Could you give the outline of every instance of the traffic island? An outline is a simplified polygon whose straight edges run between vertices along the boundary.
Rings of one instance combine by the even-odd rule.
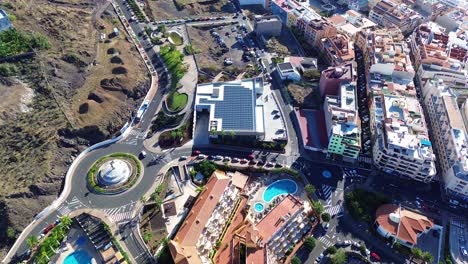
[[[132,187],[137,181],[141,175],[142,165],[136,156],[128,153],[115,153],[102,157],[95,162],[88,171],[87,180],[87,186],[92,192],[104,194],[115,194],[123,192]]]

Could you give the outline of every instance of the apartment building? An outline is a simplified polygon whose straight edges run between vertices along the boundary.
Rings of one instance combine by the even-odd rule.
[[[355,41],[358,33],[364,30],[369,29],[375,29],[378,25],[365,17],[361,14],[353,10],[349,10],[343,15],[335,15],[328,19],[337,29],[338,32],[347,35],[351,41]]]
[[[468,202],[468,135],[466,125],[467,121],[466,116],[464,121],[463,112],[467,110],[466,105],[467,99],[458,98],[453,91],[444,84],[443,80],[435,80],[427,81],[422,90],[427,113],[432,127],[432,135],[434,142],[434,146],[437,151],[437,155],[440,172],[447,194],[460,200]]]
[[[462,8],[455,8],[450,11],[443,14],[437,17],[434,21],[438,24],[445,28],[445,31],[448,35],[451,31],[458,35],[460,35],[460,32],[456,32],[460,30],[468,31],[468,9]]]
[[[356,80],[356,72],[355,68],[356,68],[354,61],[353,63],[348,63],[344,65],[336,67],[331,67],[325,70],[323,70],[319,81],[319,87],[321,96],[324,97],[327,95],[331,95],[338,96],[341,88],[341,84],[344,82],[352,82]]]
[[[376,23],[380,25],[385,27],[394,26],[400,28],[403,34],[407,34],[413,31],[415,27],[422,23],[422,16],[409,7],[405,4],[400,3],[389,0],[382,0],[375,5],[371,10],[369,14],[369,18]]]
[[[435,160],[424,117],[423,110],[416,96],[416,92],[413,80],[415,73],[409,57],[409,49],[405,42],[394,42],[392,37],[377,34],[372,36],[368,43],[370,47],[369,57],[370,63],[368,87],[370,91],[371,109],[371,131],[373,135],[373,155],[374,165],[382,171],[397,176],[427,183],[433,180],[436,173]]]
[[[412,52],[414,56],[415,67],[417,70],[417,78],[422,86],[427,80],[438,79],[443,80],[447,86],[460,88],[468,88],[468,75],[465,66],[468,57],[467,52],[467,44],[462,42],[457,36],[450,36],[444,32],[443,28],[437,24],[432,22],[428,22],[419,26],[411,36],[410,41]]]
[[[335,96],[329,95],[325,97],[323,109],[326,123],[327,135],[329,140],[327,152],[328,156],[334,158],[342,159],[343,161],[354,162],[358,159],[361,147],[360,132],[360,123],[357,110],[356,95],[356,84],[353,82],[342,82],[339,95]]]
[[[349,9],[357,11],[365,11],[369,10],[369,8],[368,4],[369,0],[346,0],[347,5]]]
[[[354,61],[355,56],[354,51],[353,42],[345,35],[341,34],[337,34],[337,35],[322,39],[321,42],[320,48],[322,52],[324,58],[330,66],[339,66]]]
[[[336,35],[337,31],[333,24],[308,7],[300,5],[299,3],[294,0],[273,0],[271,3],[271,10],[273,15],[277,15],[283,23],[290,27],[295,27],[299,33],[303,35],[306,41],[312,46],[319,47],[321,39]]]

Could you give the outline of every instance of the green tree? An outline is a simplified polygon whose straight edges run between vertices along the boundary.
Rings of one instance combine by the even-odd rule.
[[[229,134],[231,138],[231,140],[233,140],[235,136],[236,135],[234,131],[230,131]]]
[[[146,203],[147,200],[145,196],[143,194],[140,198],[140,202],[142,203]]]
[[[366,255],[366,251],[367,249],[365,245],[363,244],[361,244],[359,248],[360,253],[365,256]]]
[[[312,206],[315,211],[318,215],[321,215],[323,213],[324,209],[323,205],[319,202],[321,201],[312,201]]]
[[[345,249],[339,249],[338,251],[331,256],[331,263],[334,264],[345,264],[346,262],[346,254],[344,250]]]
[[[38,245],[39,242],[37,237],[35,236],[29,236],[26,240],[26,242],[29,248],[31,249]]]
[[[158,29],[159,32],[163,33],[167,32],[165,31],[167,30],[165,25],[159,25],[157,29]]]
[[[17,19],[15,15],[11,14],[7,14],[7,16],[12,23],[16,21]]]
[[[304,188],[304,189],[309,196],[311,196],[316,190],[315,186],[311,184],[307,184]]]
[[[311,251],[315,248],[316,244],[316,239],[313,237],[307,237],[304,242],[304,245],[307,250]]]
[[[331,218],[331,217],[329,213],[326,212],[322,214],[321,217],[322,221],[327,222],[329,222]]]
[[[291,260],[291,264],[300,264],[303,262],[298,258],[300,257],[294,256]]]
[[[308,80],[316,80],[320,79],[321,74],[319,70],[308,70],[303,72],[303,77]]]
[[[411,255],[416,258],[418,259],[422,259],[423,254],[421,249],[417,248],[412,248],[411,251]]]
[[[427,263],[431,263],[435,260],[434,259],[433,255],[429,252],[426,252],[422,253],[422,260],[423,260]]]
[[[145,232],[143,235],[143,239],[145,243],[147,243],[152,239],[153,235],[151,232]]]
[[[331,246],[329,247],[325,250],[326,254],[335,254],[337,252],[337,248],[335,246]]]
[[[60,223],[64,225],[65,227],[69,227],[72,223],[72,221],[70,217],[68,216],[62,216],[60,219]]]

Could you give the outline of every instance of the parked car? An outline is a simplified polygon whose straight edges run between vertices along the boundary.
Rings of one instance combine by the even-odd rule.
[[[256,157],[252,154],[250,154],[246,157],[250,160],[251,160],[255,158]]]
[[[239,162],[239,159],[238,158],[234,158],[233,157],[232,162]]]
[[[326,231],[330,230],[329,229],[330,224],[328,223],[324,226],[324,230]]]
[[[316,259],[316,263],[320,263],[322,260],[324,256],[322,252]]]
[[[195,156],[196,155],[198,155],[202,153],[198,150],[195,150],[191,153]]]
[[[182,156],[178,159],[181,161],[188,159],[187,158],[187,156]]]
[[[38,242],[39,241],[43,238],[44,238],[45,235],[41,233],[41,235],[40,233],[37,237]]]
[[[44,235],[48,233],[50,231],[55,227],[55,224],[53,223],[49,225],[43,230],[43,233]]]
[[[468,252],[464,246],[461,246],[460,249],[461,254],[466,257],[468,256]]]
[[[223,161],[228,162],[232,160],[228,157],[224,157]]]
[[[206,156],[202,154],[199,154],[197,157],[197,159],[204,159]]]
[[[377,253],[373,252],[369,255],[371,255],[371,257],[379,261],[382,259],[380,257]]]
[[[218,161],[220,160],[223,160],[223,157],[219,155],[218,155],[213,158]]]

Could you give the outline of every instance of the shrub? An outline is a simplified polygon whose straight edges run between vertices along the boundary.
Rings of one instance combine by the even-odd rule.
[[[18,74],[19,71],[15,64],[4,63],[6,64],[0,64],[0,76],[9,77],[7,76],[12,76]]]
[[[311,184],[307,184],[304,188],[306,192],[310,197],[316,190],[315,186]]]
[[[331,217],[329,213],[326,212],[322,214],[321,217],[322,221],[327,222],[329,222],[331,218]]]
[[[315,248],[316,244],[316,239],[313,237],[310,237],[306,238],[304,242],[304,246],[307,250],[311,251]]]
[[[347,259],[345,251],[342,248],[335,253],[333,255],[331,258],[331,263],[334,264],[345,264]]]
[[[291,260],[291,264],[300,264],[303,262],[296,256],[294,256]]]
[[[123,64],[123,60],[118,56],[115,56],[111,58],[110,62],[114,64]]]
[[[116,67],[112,69],[112,74],[127,74],[128,72],[128,70],[126,68],[122,67]]]
[[[325,251],[326,254],[335,254],[337,252],[337,248],[335,246],[332,246],[328,247]]]

